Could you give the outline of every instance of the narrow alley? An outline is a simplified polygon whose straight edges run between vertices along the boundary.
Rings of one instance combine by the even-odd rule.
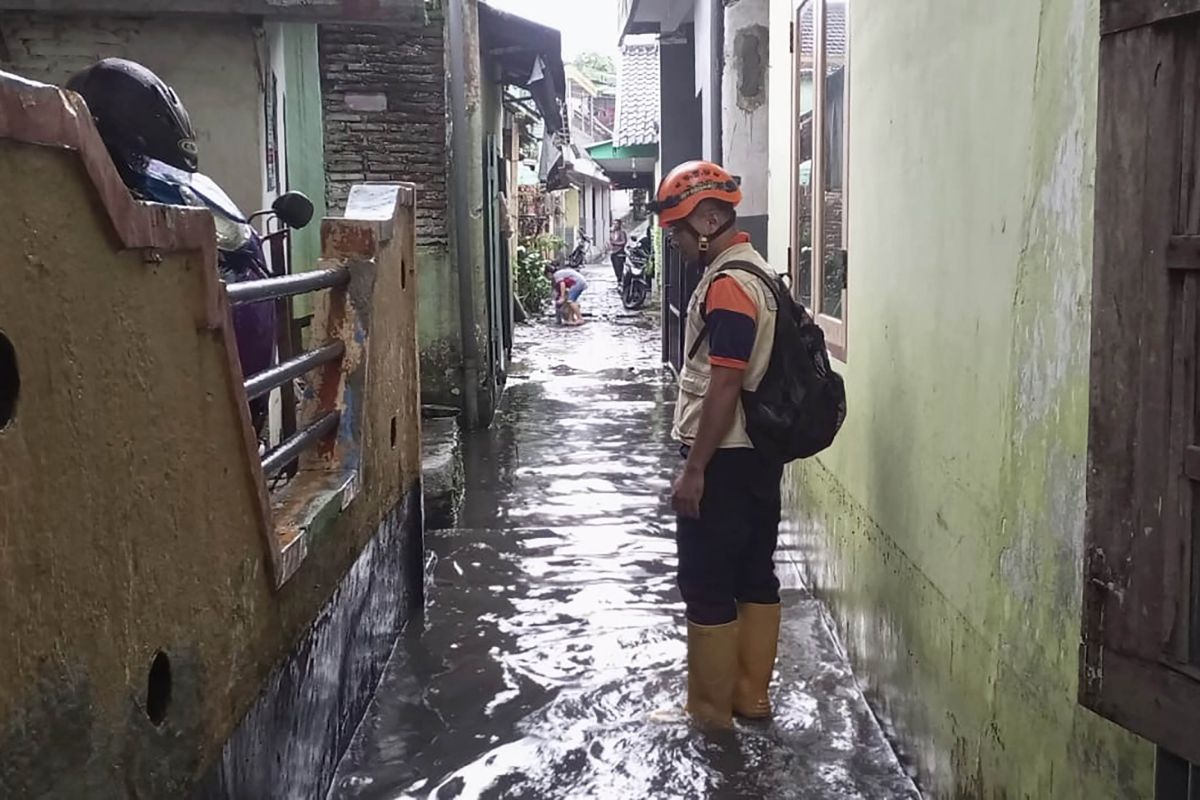
[[[657,323],[652,312],[622,312],[607,265],[590,268],[585,310],[592,319],[581,329],[556,328],[541,322],[519,328],[514,373],[497,423],[467,443],[467,492],[459,529],[427,534],[431,565],[427,609],[400,640],[365,720],[339,769],[330,797],[369,800],[400,798],[904,798],[917,796],[858,690],[818,605],[790,576],[785,576],[785,616],[771,724],[743,724],[730,736],[704,736],[681,723],[652,722],[650,712],[682,703],[684,688],[684,620],[673,578],[673,522],[667,496],[677,457],[668,440],[673,391],[660,366]]]
[[[935,0],[0,0],[0,452],[0,800],[398,800],[404,798],[1175,800],[1200,797],[1200,5],[1200,0],[1035,0],[956,4]],[[684,463],[670,432],[677,392],[689,463],[674,504],[700,519],[682,539],[689,620],[678,585],[673,484]],[[570,300],[581,286],[585,326],[560,328],[542,307],[549,289]],[[694,713],[728,728],[730,709],[770,719],[703,734],[683,713],[690,671]],[[783,623],[766,558],[776,531]],[[747,263],[782,279],[773,292]]]

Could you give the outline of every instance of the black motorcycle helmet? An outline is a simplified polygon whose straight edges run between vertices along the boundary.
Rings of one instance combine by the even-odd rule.
[[[147,159],[155,159],[188,172],[196,172],[198,168],[198,153],[195,133],[187,111],[174,91],[149,69],[132,61],[109,57],[74,75],[65,86],[83,96],[101,136],[123,176],[127,179],[144,165]]]

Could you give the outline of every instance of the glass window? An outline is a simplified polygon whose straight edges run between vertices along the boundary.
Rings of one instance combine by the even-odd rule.
[[[824,0],[823,68],[824,85],[821,128],[823,137],[822,158],[823,177],[822,274],[820,313],[843,320],[846,282],[846,228],[844,221],[846,170],[846,114],[848,37],[847,32],[847,0]]]
[[[794,125],[794,227],[792,235],[793,277],[797,299],[807,308],[812,308],[812,251],[813,209],[812,192],[813,154],[815,35],[813,0],[806,0],[798,9],[794,30]]]
[[[838,358],[845,359],[848,273],[846,210],[848,193],[849,0],[804,0],[797,7],[793,28],[793,171],[792,268],[797,298],[808,308],[824,330],[830,351]]]

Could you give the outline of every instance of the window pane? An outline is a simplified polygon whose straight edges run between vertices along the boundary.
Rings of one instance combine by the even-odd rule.
[[[814,86],[813,82],[815,49],[814,4],[810,0],[799,9],[796,28],[798,41],[796,69],[795,102],[796,114],[795,125],[797,173],[796,177],[795,220],[796,229],[794,259],[796,267],[795,286],[798,299],[808,308],[812,307],[812,178]]]
[[[821,289],[820,312],[841,319],[845,279],[843,204],[846,172],[845,161],[845,108],[848,41],[847,14],[848,0],[826,0],[824,22],[824,45],[825,65],[822,131],[823,135],[824,219],[822,235],[824,280]]]

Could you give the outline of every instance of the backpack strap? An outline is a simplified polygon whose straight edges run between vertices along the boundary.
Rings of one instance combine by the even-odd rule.
[[[741,271],[749,273],[757,277],[767,288],[776,300],[777,304],[781,304],[781,299],[776,281],[764,270],[756,264],[746,261],[732,261],[723,265],[717,270],[713,280],[723,273],[734,271]],[[694,359],[707,335],[708,329],[707,318],[704,323],[688,354],[688,360]]]

